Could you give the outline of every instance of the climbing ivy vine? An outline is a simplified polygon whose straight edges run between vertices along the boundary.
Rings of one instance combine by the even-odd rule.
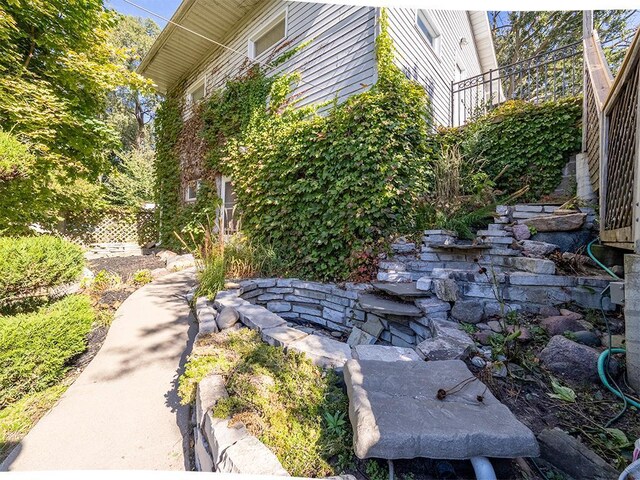
[[[496,187],[504,192],[511,193],[527,185],[531,188],[522,200],[535,201],[552,192],[561,181],[563,168],[572,154],[580,151],[582,135],[582,97],[575,97],[535,104],[523,101],[508,101],[488,114],[460,128],[442,130],[437,141],[444,145],[457,144],[467,161],[482,159],[484,168],[491,178],[497,177]]]
[[[368,90],[348,98],[344,103],[331,102],[320,106],[298,108],[296,95],[291,94],[300,79],[296,73],[273,75],[273,66],[291,57],[301,46],[264,65],[245,64],[235,77],[196,108],[186,123],[181,116],[180,88],[166,99],[156,119],[158,144],[156,168],[157,201],[159,206],[161,239],[165,246],[178,247],[175,236],[194,216],[210,211],[215,202],[214,172],[233,178],[243,230],[253,241],[270,245],[277,251],[285,269],[298,276],[326,280],[357,278],[359,274],[371,272],[379,253],[391,235],[414,233],[420,224],[420,207],[433,182],[433,160],[444,144],[458,144],[465,156],[486,158],[486,171],[496,174],[508,166],[500,180],[507,190],[514,184],[533,183],[535,196],[555,188],[567,153],[576,148],[577,130],[575,101],[560,102],[557,106],[531,106],[511,103],[488,117],[460,129],[449,129],[433,134],[426,93],[420,85],[406,78],[393,62],[393,45],[387,30],[387,18],[383,9],[380,34],[376,40],[377,82]],[[205,180],[195,204],[185,205],[181,198],[181,181],[186,177],[197,178]]]
[[[325,105],[321,116],[315,107],[296,108],[296,96],[290,93],[300,78],[295,74],[271,75],[264,66],[247,66],[221,90],[205,101],[201,108],[203,125],[199,133],[210,146],[205,161],[207,170],[221,172],[233,178],[244,231],[256,241],[272,244],[287,267],[300,276],[322,279],[345,279],[362,264],[373,261],[387,236],[414,230],[416,200],[429,187],[429,161],[432,149],[428,141],[427,97],[423,89],[406,78],[393,63],[392,47],[383,13],[381,34],[377,41],[378,82],[368,90],[351,97],[342,104]],[[157,116],[159,145],[157,169],[158,202],[162,212],[163,241],[171,242],[171,231],[180,229],[186,211],[193,207],[180,206],[179,181],[179,136],[185,134],[180,125],[180,104],[169,98]]]

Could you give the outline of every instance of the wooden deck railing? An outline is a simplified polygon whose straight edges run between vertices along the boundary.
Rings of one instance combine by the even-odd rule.
[[[613,83],[613,77],[605,58],[597,32],[593,31],[592,35],[583,40],[585,65],[584,94],[583,123],[583,151],[587,155],[590,179],[594,192],[599,192],[600,136],[602,116],[607,96]]]
[[[600,162],[599,185],[600,209],[600,236],[602,241],[609,245],[632,250],[637,250],[640,243],[640,208],[639,153],[638,142],[640,138],[638,131],[640,127],[638,112],[640,105],[638,92],[640,75],[640,50],[639,29],[626,55],[622,67],[608,91],[601,110],[599,149]],[[599,78],[598,83],[591,82],[593,100],[597,106],[607,90],[607,69],[598,71],[598,58],[585,56],[591,78]],[[587,152],[589,152],[589,136],[595,134],[589,126],[593,123],[586,108]],[[589,101],[587,93],[587,106]]]

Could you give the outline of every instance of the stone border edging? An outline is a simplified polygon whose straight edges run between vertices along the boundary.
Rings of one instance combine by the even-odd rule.
[[[249,302],[241,297],[241,289],[219,291],[212,305],[205,297],[198,297],[194,304],[199,327],[196,343],[199,336],[217,332],[216,310],[232,306],[238,313],[239,321],[245,326],[259,332],[264,342],[291,351],[303,353],[316,365],[341,371],[346,361],[352,358],[394,361],[422,361],[413,349],[374,345],[359,345],[352,349],[345,343],[323,336],[311,334],[287,326],[286,321],[266,308]],[[218,401],[228,396],[222,375],[211,374],[198,383],[196,391],[194,441],[196,467],[199,471],[284,476],[289,476],[275,455],[255,437],[249,434],[241,423],[229,426],[230,418],[215,418],[211,411]],[[331,478],[341,478],[345,480],[356,480],[350,474]],[[324,288],[328,293],[338,287],[316,284]],[[242,283],[246,283],[276,282],[270,280],[251,280]],[[186,297],[191,302],[194,298],[192,290]],[[300,282],[292,279],[280,279],[287,283]],[[358,298],[357,294],[349,293],[346,295]],[[308,287],[311,282],[302,282]]]

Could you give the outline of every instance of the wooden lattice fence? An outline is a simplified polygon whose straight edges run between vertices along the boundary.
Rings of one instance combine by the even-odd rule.
[[[640,77],[640,41],[637,33],[605,102],[600,132],[600,207],[601,227],[600,236],[603,241],[614,246],[630,249],[635,249],[640,237],[640,228],[638,224],[639,202],[638,188],[640,183],[638,177],[639,154],[638,149],[638,110],[640,106],[638,92]]]
[[[136,244],[142,246],[155,242],[157,238],[157,230],[154,211],[143,211],[136,213],[114,211],[104,215],[96,222],[65,222],[62,231],[64,236],[77,243],[84,245],[107,244]]]

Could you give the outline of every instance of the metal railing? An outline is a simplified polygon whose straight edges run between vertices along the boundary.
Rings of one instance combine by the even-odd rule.
[[[451,126],[458,126],[489,111],[507,100],[518,99],[537,103],[581,94],[583,89],[583,42],[577,42],[507,66],[497,68],[475,76],[452,82],[451,89]]]

